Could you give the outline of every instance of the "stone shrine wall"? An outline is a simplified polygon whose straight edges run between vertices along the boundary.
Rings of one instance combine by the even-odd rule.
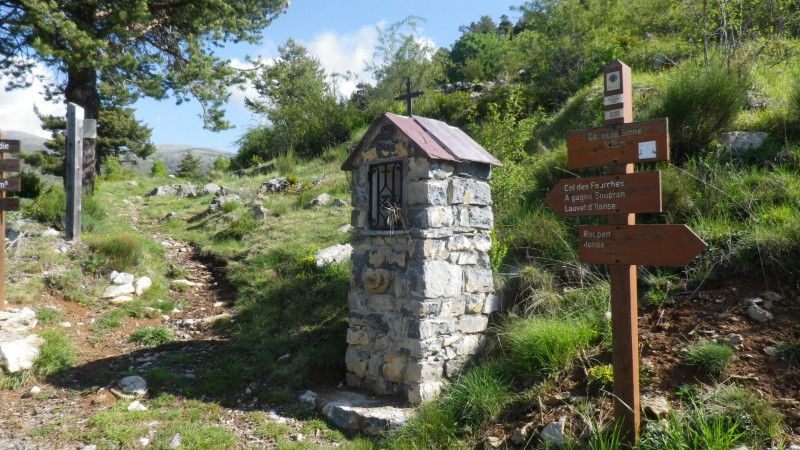
[[[384,157],[403,157],[405,223],[391,231],[374,231],[367,229],[368,195],[368,163],[381,159],[372,146],[372,156],[354,167],[353,176],[352,214],[353,235],[352,240],[350,310],[346,360],[348,385],[369,390],[380,395],[398,395],[406,398],[413,404],[420,404],[438,395],[448,379],[453,379],[468,360],[483,347],[490,314],[499,309],[489,262],[493,219],[489,180],[490,166],[482,164],[451,164],[414,156],[412,147],[395,137],[377,145]]]

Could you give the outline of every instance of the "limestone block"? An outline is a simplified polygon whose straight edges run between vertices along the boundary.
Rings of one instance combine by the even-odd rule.
[[[403,373],[406,365],[399,363],[387,363],[383,365],[381,371],[385,379],[392,382],[399,383],[403,381]]]
[[[444,338],[442,344],[444,348],[450,347],[451,346],[459,342],[463,339],[464,335],[459,333],[455,333],[451,335]]]
[[[482,311],[483,314],[490,314],[499,311],[501,308],[501,299],[498,295],[489,293],[491,294],[487,294],[486,299]]]
[[[439,316],[442,310],[442,304],[441,300],[435,299],[422,301],[406,299],[401,299],[402,303],[401,312],[412,317],[427,318]]]
[[[394,296],[390,295],[371,295],[368,300],[368,305],[369,310],[379,312],[391,312],[395,310],[396,302]]]
[[[483,346],[485,338],[474,335],[466,335],[451,347],[458,356],[473,355],[479,352]]]
[[[406,382],[411,383],[416,383],[428,381],[435,381],[440,380],[443,376],[444,360],[437,360],[429,359],[423,361],[413,362],[408,364],[405,379]]]
[[[368,304],[368,297],[365,292],[351,289],[348,295],[348,305],[350,311],[366,311]]]
[[[347,371],[352,373],[361,378],[365,376],[367,368],[367,362],[369,358],[369,353],[367,352],[358,350],[352,347],[348,347],[345,357],[345,360]]]
[[[425,298],[452,297],[459,295],[462,289],[462,268],[459,266],[440,261],[426,261],[424,262],[416,262],[409,266],[408,273],[411,285],[410,292]],[[477,276],[470,276],[469,280],[475,280]]]
[[[406,257],[406,253],[404,249],[398,249],[378,248],[370,251],[368,255],[368,260],[370,265],[377,268],[387,266],[405,267]]]
[[[442,317],[458,317],[464,314],[466,309],[466,299],[461,297],[455,298],[448,298],[443,300],[442,303],[440,315]]]
[[[392,346],[393,339],[385,334],[378,334],[372,346],[373,351],[382,352],[390,350]]]
[[[425,229],[428,228],[439,228],[453,226],[453,216],[451,208],[442,206],[432,206],[424,209],[408,209],[409,223],[409,227]]]
[[[408,392],[408,399],[411,404],[419,405],[434,399],[441,393],[445,386],[444,382],[429,382],[414,386],[411,386]]]
[[[111,285],[106,288],[100,297],[107,299],[118,297],[122,295],[134,294],[136,290],[132,282],[124,285]]]
[[[354,346],[364,346],[369,344],[370,342],[369,334],[362,329],[358,329],[350,328],[347,333],[346,340],[347,343]]]
[[[451,319],[424,319],[420,320],[415,320],[409,323],[407,337],[414,339],[420,339],[425,340],[447,334],[449,334],[454,331],[455,320]]]
[[[400,310],[402,305],[401,300],[406,297],[408,290],[408,282],[407,277],[401,276],[395,278],[394,287],[394,294],[399,303],[396,307],[396,310]]]
[[[446,378],[452,380],[457,379],[468,360],[468,358],[459,356],[454,356],[449,359],[445,365],[445,374]]]
[[[10,373],[14,373],[31,368],[40,355],[40,348],[44,344],[45,340],[36,334],[32,334],[27,336],[18,336],[17,338],[0,342],[0,366]]]
[[[388,291],[391,286],[393,279],[393,275],[390,271],[381,269],[372,269],[368,268],[364,271],[363,280],[364,287],[369,294],[382,294]]]
[[[367,225],[367,213],[366,209],[356,208],[354,202],[354,208],[351,213],[351,224],[354,228],[359,229],[365,229]]]
[[[491,170],[491,166],[487,164],[471,163],[462,163],[455,166],[455,175],[483,180],[487,180],[490,178]]]
[[[460,235],[455,235],[449,238],[447,242],[447,250],[451,251],[464,251],[468,250],[472,247],[472,243],[470,239],[465,235],[459,234]]]
[[[457,265],[474,265],[478,263],[478,253],[474,251],[467,251],[459,253],[457,261]]]
[[[437,336],[437,337],[425,340],[403,338],[395,340],[392,346],[392,350],[415,359],[420,359],[438,353],[442,348],[443,336]]]
[[[487,268],[491,266],[490,262],[490,257],[489,253],[479,253],[478,255],[477,262],[476,264],[480,267],[482,267]]]
[[[366,373],[368,378],[381,378],[381,369],[383,365],[383,359],[381,355],[373,354],[368,360],[367,365],[367,369]]]
[[[357,186],[365,186],[368,184],[369,168],[367,165],[361,165],[356,168],[353,172],[353,184]]]
[[[448,258],[450,252],[446,249],[448,243],[444,240],[436,239],[419,239],[414,241],[413,246],[413,251],[410,253],[413,258],[429,260],[444,260]]]
[[[491,190],[489,184],[485,182],[471,179],[455,178],[451,178],[448,190],[448,199],[451,204],[482,205],[491,205]]]
[[[451,164],[442,162],[433,161],[423,157],[414,157],[409,159],[408,168],[409,179],[414,180],[431,179],[442,180],[452,175],[454,168]]]
[[[493,214],[490,207],[483,207],[475,206],[469,208],[469,226],[484,229],[489,229],[493,228]]]
[[[26,307],[21,309],[10,308],[0,311],[0,331],[3,331],[11,333],[18,333],[22,334],[35,328],[38,322],[35,312],[29,308]]]
[[[486,298],[485,294],[475,294],[467,297],[466,301],[465,310],[465,314],[478,314],[482,312],[484,307],[485,299]]]
[[[445,182],[430,181],[419,181],[409,183],[407,190],[407,197],[408,205],[435,206],[444,206],[448,204],[447,185]]]
[[[489,252],[492,246],[492,241],[490,235],[485,233],[479,233],[474,236],[473,240],[473,244],[475,249],[481,252]]]
[[[409,234],[412,238],[421,239],[438,239],[447,238],[453,235],[453,228],[447,227],[441,228],[427,229],[415,228],[417,227],[409,229]]]
[[[349,372],[347,373],[346,374],[346,382],[349,387],[358,388],[360,388],[362,384],[362,378],[355,375],[355,374]]]
[[[458,321],[455,329],[463,333],[481,333],[485,331],[488,325],[488,317],[484,315],[463,315]]]
[[[464,276],[465,291],[468,293],[485,293],[493,291],[494,287],[493,275],[491,269],[475,268],[465,268],[463,272]]]
[[[353,207],[357,207],[367,209],[369,200],[368,192],[368,188],[364,184],[359,186],[354,186],[351,190],[351,203]]]
[[[362,383],[362,386],[379,395],[390,395],[394,393],[392,383],[379,377],[366,377]]]
[[[349,326],[358,326],[370,329],[386,332],[390,329],[386,319],[395,318],[387,314],[381,314],[374,312],[350,311],[348,318]]]
[[[764,143],[767,137],[767,133],[763,132],[755,132],[733,131],[729,132],[721,133],[718,140],[725,148],[734,153],[741,153],[750,150],[759,149]]]
[[[469,208],[467,207],[457,208],[457,213],[456,217],[455,224],[460,227],[468,228],[470,227],[469,216]]]

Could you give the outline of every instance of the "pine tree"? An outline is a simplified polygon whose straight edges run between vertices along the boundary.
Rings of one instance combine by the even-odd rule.
[[[177,175],[183,178],[201,178],[202,174],[199,161],[189,150],[184,156],[181,160],[178,166],[178,170]]]

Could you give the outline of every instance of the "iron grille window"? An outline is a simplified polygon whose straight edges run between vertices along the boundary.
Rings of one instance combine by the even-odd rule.
[[[404,228],[402,210],[402,161],[371,165],[369,169],[369,228],[373,230],[393,230],[397,228]]]

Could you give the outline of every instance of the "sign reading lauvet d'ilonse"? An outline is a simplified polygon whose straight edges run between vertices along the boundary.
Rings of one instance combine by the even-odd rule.
[[[565,217],[612,214],[662,212],[661,179],[660,172],[646,172],[640,173],[560,180],[548,194],[545,201],[558,214]]]

